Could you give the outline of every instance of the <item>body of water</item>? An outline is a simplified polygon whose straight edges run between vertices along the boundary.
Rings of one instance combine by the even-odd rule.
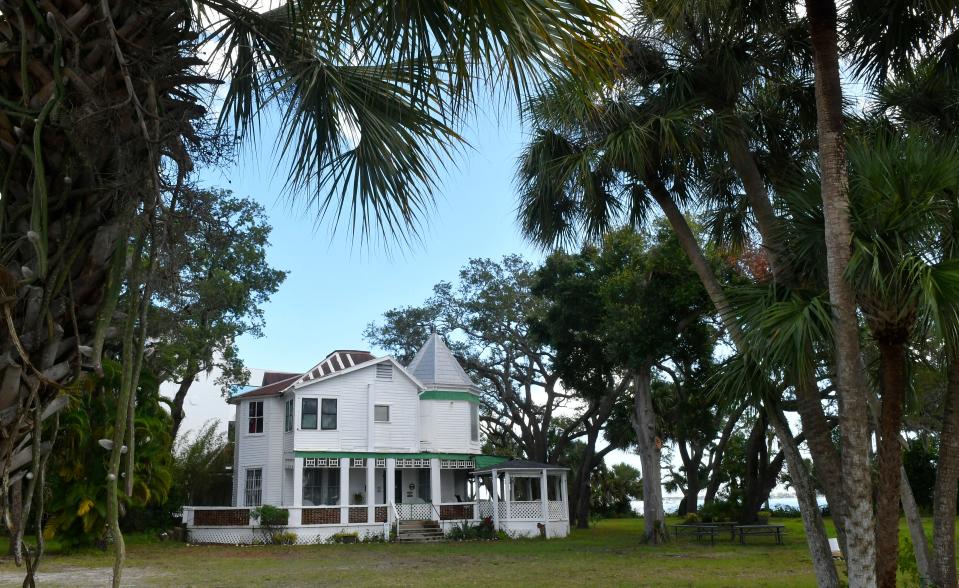
[[[798,501],[795,495],[783,495],[770,496],[769,501],[769,508],[774,509],[778,506],[787,507],[798,509],[799,507]],[[667,514],[675,513],[678,509],[682,496],[665,496],[663,499],[664,505],[664,509]],[[643,501],[633,501],[632,504],[633,509],[637,514],[642,515],[643,509]],[[821,508],[827,504],[824,497],[818,496],[817,501]],[[702,505],[703,496],[699,496],[699,504]]]

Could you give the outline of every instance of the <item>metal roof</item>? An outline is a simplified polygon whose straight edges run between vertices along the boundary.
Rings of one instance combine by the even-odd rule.
[[[428,388],[476,389],[475,385],[445,343],[440,335],[434,332],[415,356],[407,368],[409,372]]]

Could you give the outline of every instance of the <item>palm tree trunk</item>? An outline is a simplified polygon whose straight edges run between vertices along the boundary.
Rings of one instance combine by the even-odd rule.
[[[876,585],[876,561],[875,528],[872,505],[872,483],[869,458],[870,440],[867,392],[859,369],[860,351],[855,295],[844,275],[849,262],[852,236],[849,214],[848,176],[843,133],[843,111],[838,48],[837,11],[834,0],[806,0],[805,4],[813,49],[819,144],[819,158],[824,212],[828,283],[833,315],[833,327],[836,357],[835,370],[839,394],[840,422],[842,437],[842,471],[848,514],[846,522],[848,577],[851,588],[870,587]]]
[[[932,569],[933,581],[936,586],[956,586],[957,582],[955,525],[957,508],[957,492],[959,492],[959,354],[951,353],[947,369],[947,383],[944,404],[943,421],[940,439],[939,458],[934,492],[933,515],[933,558]]]
[[[662,498],[661,463],[661,447],[656,434],[656,416],[652,401],[651,386],[651,362],[644,362],[633,375],[634,400],[634,408],[631,422],[636,435],[641,462],[643,490],[644,530],[643,543],[658,544],[668,542],[668,535],[665,528],[665,516]]]
[[[845,551],[845,536],[846,500],[842,490],[842,477],[840,456],[832,442],[831,429],[826,420],[814,374],[809,370],[804,370],[794,375],[798,410],[809,449],[816,467],[816,471],[831,511],[841,547]],[[785,249],[780,220],[776,215],[769,198],[769,194],[754,156],[743,138],[735,135],[728,140],[726,148],[731,161],[741,180],[753,211],[773,275],[778,282],[793,287],[794,276],[788,260],[779,254]],[[807,353],[811,354],[812,350],[807,348]]]
[[[810,552],[813,562],[818,586],[831,588],[840,586],[839,577],[832,559],[832,554],[812,483],[804,461],[781,412],[777,409],[767,409],[766,413],[784,453],[787,466],[799,504]]]
[[[880,386],[882,397],[879,431],[878,462],[879,468],[876,519],[876,571],[878,585],[884,588],[894,588],[896,584],[896,573],[898,564],[900,487],[902,463],[902,452],[900,442],[900,433],[905,392],[905,346],[900,342],[879,341],[880,363]]]
[[[796,489],[804,525],[817,579],[820,586],[838,586],[839,582],[822,519],[809,473],[783,419],[777,414],[769,414],[771,408],[767,407],[767,413],[784,451],[788,468]],[[723,323],[740,352],[746,353],[745,342],[741,331],[733,318],[730,305],[715,275],[709,265],[685,218],[672,199],[662,182],[656,180],[655,176],[649,176],[647,186],[668,220],[717,310]]]
[[[901,489],[901,500],[913,547],[921,583],[927,584],[932,580],[931,557],[925,532],[917,504],[904,467],[901,467],[900,485]]]

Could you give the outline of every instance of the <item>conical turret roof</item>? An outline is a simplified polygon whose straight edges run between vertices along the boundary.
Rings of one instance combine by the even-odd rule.
[[[428,388],[476,389],[476,387],[447,346],[439,334],[433,332],[406,369]]]

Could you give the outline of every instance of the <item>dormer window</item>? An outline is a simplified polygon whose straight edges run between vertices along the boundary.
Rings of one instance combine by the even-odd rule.
[[[392,364],[386,363],[381,363],[376,365],[376,379],[383,380],[392,380],[393,374],[393,368]]]

